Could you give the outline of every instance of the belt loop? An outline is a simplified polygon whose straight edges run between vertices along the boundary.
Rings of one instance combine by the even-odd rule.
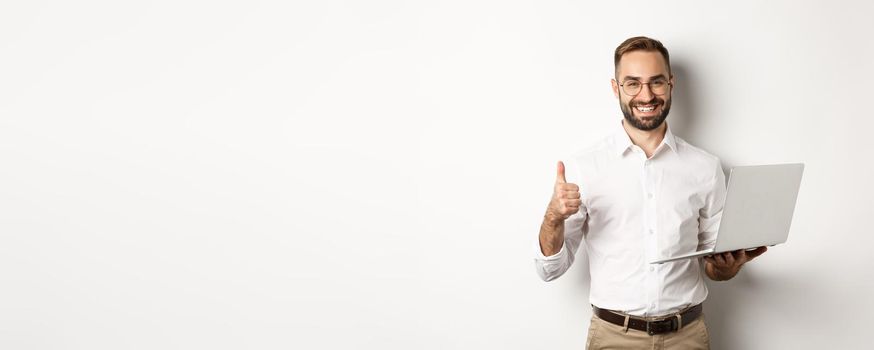
[[[682,317],[682,313],[678,313],[680,314],[677,314],[678,324],[677,329],[677,333],[683,326]]]
[[[626,333],[628,332],[629,324],[629,320],[630,316],[629,315],[625,315],[624,325],[624,332]]]

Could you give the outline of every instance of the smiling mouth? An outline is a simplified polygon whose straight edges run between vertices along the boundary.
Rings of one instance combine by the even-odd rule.
[[[645,105],[640,105],[634,106],[635,109],[642,113],[649,113],[654,112],[657,106],[658,108],[658,104],[647,104]]]
[[[636,107],[639,111],[644,112],[650,112],[654,110],[655,108],[655,106],[638,106]]]

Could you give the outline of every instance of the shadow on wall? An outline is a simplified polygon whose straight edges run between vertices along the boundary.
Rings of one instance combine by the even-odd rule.
[[[698,96],[696,96],[696,77],[694,73],[688,65],[681,61],[677,62],[676,60],[671,64],[672,74],[675,80],[672,95],[672,102],[671,111],[667,120],[672,132],[694,145],[698,145],[695,135],[695,131],[696,127],[694,118],[699,115],[699,109],[696,103]]]
[[[675,84],[672,96],[672,105],[668,120],[671,129],[674,134],[694,145],[700,147],[702,143],[698,136],[706,133],[698,131],[699,127],[696,122],[701,114],[700,104],[701,100],[700,96],[697,92],[707,87],[699,82],[704,80],[698,77],[693,69],[693,65],[687,64],[681,59],[672,61],[672,73],[675,78]],[[727,178],[729,169],[735,164],[727,164],[724,155],[715,154],[722,162],[722,166]],[[711,149],[707,151],[712,153]]]

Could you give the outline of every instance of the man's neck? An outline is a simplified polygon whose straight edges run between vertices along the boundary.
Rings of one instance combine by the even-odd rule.
[[[667,128],[667,123],[663,122],[660,126],[653,130],[646,131],[638,129],[630,125],[623,120],[622,123],[623,127],[630,138],[633,144],[641,148],[645,153],[648,159],[652,156],[664,138]]]

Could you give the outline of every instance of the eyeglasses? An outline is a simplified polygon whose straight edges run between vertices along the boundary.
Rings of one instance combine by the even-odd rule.
[[[630,96],[635,96],[639,94],[642,90],[643,85],[649,85],[651,92],[655,95],[663,95],[667,92],[667,88],[672,84],[670,82],[664,79],[656,79],[645,84],[636,80],[628,80],[621,84],[619,84],[622,88],[625,93]]]

